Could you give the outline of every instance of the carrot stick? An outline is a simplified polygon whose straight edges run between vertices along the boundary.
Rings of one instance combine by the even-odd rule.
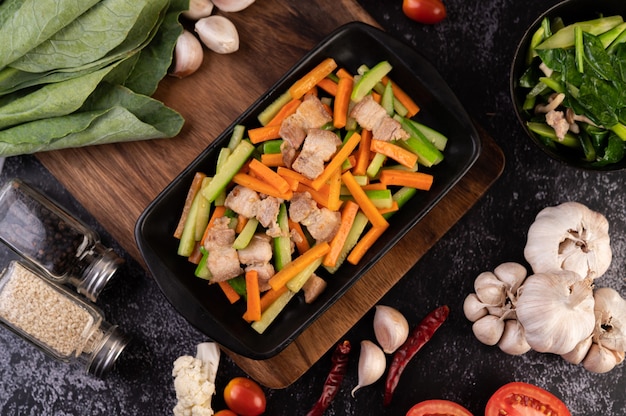
[[[240,299],[240,295],[236,292],[228,282],[224,281],[220,281],[219,283],[218,281],[219,288],[220,287],[230,303],[233,304],[239,300]]]
[[[312,199],[316,201],[320,205],[330,209],[328,206],[329,198],[329,188],[330,188],[328,184],[324,184],[319,190],[317,190],[302,183],[300,183],[297,188],[297,192],[307,192],[311,195]]]
[[[385,184],[378,182],[374,183],[369,183],[365,185],[362,185],[361,187],[364,191],[371,190],[383,190],[387,189],[387,186]]]
[[[277,153],[271,154],[267,153],[263,153],[262,155],[261,153],[261,162],[265,165],[269,167],[275,167],[284,166],[284,162],[283,157],[281,153]]]
[[[352,170],[354,175],[365,175],[368,166],[370,161],[370,145],[372,137],[372,131],[364,129],[361,132],[361,140],[357,154],[356,167]]]
[[[388,223],[385,219],[378,211],[378,210],[355,180],[353,175],[348,171],[342,174],[342,179],[344,183],[365,215],[373,225],[375,227],[379,227],[388,226]]]
[[[324,256],[329,251],[330,247],[327,242],[323,242],[316,245],[287,264],[269,279],[269,283],[271,287],[277,290],[284,286],[291,279],[306,267],[314,261]]]
[[[334,211],[338,211],[344,201],[340,201],[341,188],[342,184],[341,177],[341,170],[337,169],[331,176],[329,180],[329,184],[328,201],[327,206],[330,210]]]
[[[281,289],[275,290],[271,288],[262,294],[260,302],[261,304],[261,311],[263,312],[277,299],[285,293],[289,289],[284,285]]]
[[[433,175],[422,172],[403,171],[399,170],[387,169],[380,172],[380,182],[387,185],[398,186],[405,186],[422,190],[428,190],[431,188],[433,181]]]
[[[319,83],[319,81],[325,78],[336,69],[337,65],[333,58],[327,58],[294,83],[289,89],[289,93],[292,98],[299,99],[306,93]]]
[[[291,178],[297,181],[310,187],[312,186],[312,181],[303,175],[298,172],[288,168],[284,167],[277,167],[277,173],[285,178]]]
[[[359,241],[352,250],[348,256],[347,259],[348,262],[354,265],[358,264],[358,263],[369,249],[375,242],[384,232],[388,228],[388,224],[384,226],[375,226],[370,229]]]
[[[247,319],[253,321],[257,321],[261,319],[261,310],[260,295],[258,277],[258,272],[252,269],[245,272],[246,292],[247,308],[245,314]]]
[[[252,144],[256,144],[260,143],[264,141],[276,139],[280,138],[279,132],[281,125],[280,124],[276,125],[270,125],[254,128],[248,130],[248,136]]]
[[[346,77],[340,77],[337,86],[337,90],[334,102],[333,115],[333,123],[334,127],[339,129],[345,127],[347,120],[351,95],[353,87],[353,79]]]
[[[240,214],[238,214],[238,219],[235,231],[237,234],[241,233],[241,232],[247,223],[249,219],[245,216]]]
[[[379,211],[382,215],[398,211],[399,210],[399,206],[397,201],[394,200],[392,203],[391,207],[387,208],[380,208]]]
[[[284,180],[288,182],[292,191],[296,191],[300,182],[296,179],[292,177],[288,176],[284,176],[280,175],[282,176]],[[281,167],[283,166],[279,166],[279,168]]]
[[[336,96],[337,92],[337,86],[338,84],[334,81],[328,78],[324,78],[317,83],[318,87],[325,91],[332,96]]]
[[[304,233],[300,224],[290,219],[288,219],[289,228],[292,232],[296,233],[299,237],[298,239],[293,239],[297,249],[300,254],[302,254],[310,249],[309,243]]]
[[[182,235],[183,229],[192,203],[198,191],[200,190],[203,180],[207,175],[201,172],[196,172],[193,179],[187,194],[184,205],[183,210],[176,229],[173,234],[175,238],[180,239]]]
[[[353,75],[348,71],[344,68],[339,68],[336,72],[337,76],[340,78],[345,78],[343,77],[352,78],[353,80]]]
[[[355,131],[325,167],[322,173],[312,182],[311,187],[317,190],[328,180],[335,170],[340,168],[345,160],[346,160],[359,143],[361,139],[361,135]]]
[[[293,99],[283,106],[273,118],[268,122],[266,126],[280,125],[285,118],[296,112],[297,109],[301,103],[301,100],[297,99]]]
[[[233,182],[240,185],[244,186],[257,192],[283,199],[289,200],[293,197],[293,193],[290,189],[287,193],[283,193],[278,190],[273,186],[263,181],[244,173],[237,173],[233,178]]]
[[[222,205],[219,205],[215,207],[215,208],[207,226],[204,231],[203,236],[200,242],[201,245],[204,246],[210,229],[213,225],[216,219],[224,216],[226,211],[226,207]]]
[[[393,92],[396,99],[401,102],[408,111],[407,117],[411,118],[420,111],[420,108],[413,100],[408,94],[398,87],[396,83],[393,83]],[[386,86],[390,79],[386,76],[382,78],[382,83]]]
[[[346,201],[342,210],[340,227],[330,243],[330,248],[323,261],[323,265],[330,267],[334,267],[336,264],[353,223],[359,208],[358,204],[352,201]]]
[[[411,168],[417,163],[418,155],[391,142],[373,139],[370,144],[370,150],[377,153],[380,153],[396,161],[402,165]]]
[[[278,191],[282,193],[286,193],[290,190],[289,183],[285,181],[283,177],[278,174],[273,170],[256,159],[251,159],[249,166],[250,171],[254,173],[257,178],[265,182],[270,185],[274,186]]]

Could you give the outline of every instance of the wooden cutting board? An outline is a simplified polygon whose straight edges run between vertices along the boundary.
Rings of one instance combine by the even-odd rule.
[[[182,131],[176,138],[107,145],[40,153],[37,158],[134,258],[144,264],[134,240],[134,226],[142,211],[200,152],[325,35],[345,23],[356,20],[376,25],[372,18],[352,0],[320,0],[316,1],[260,0],[242,12],[227,14],[239,30],[241,46],[239,52],[229,55],[205,54],[203,65],[198,72],[185,79],[165,78],[154,96],[182,114],[186,121]],[[500,174],[504,163],[501,151],[486,134],[482,133],[484,150],[474,168],[434,210],[336,304],[277,357],[261,361],[250,360],[231,353],[233,360],[254,379],[271,388],[283,388],[295,381],[314,363],[390,289],[402,276],[474,203]],[[332,316],[342,316],[342,320],[335,320]]]

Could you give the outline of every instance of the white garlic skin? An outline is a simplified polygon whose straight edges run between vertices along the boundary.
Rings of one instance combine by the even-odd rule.
[[[224,12],[238,12],[243,10],[253,4],[255,0],[212,0],[214,5],[220,10]]]
[[[183,30],[183,32],[178,38],[175,46],[174,57],[174,66],[169,75],[179,78],[182,78],[190,75],[198,70],[202,63],[204,54],[201,43],[192,33],[187,30]]]
[[[577,273],[583,277],[597,278],[603,275],[610,265],[612,258],[612,253],[608,231],[609,227],[607,219],[601,214],[578,202],[566,202],[557,206],[545,208],[539,212],[529,229],[524,254],[534,273],[540,273],[558,269],[569,270]]]
[[[205,17],[210,16],[213,10],[214,6],[213,2],[210,0],[190,0],[189,5],[189,9],[182,12],[183,16],[191,20],[198,20]]]
[[[383,374],[386,368],[386,359],[385,354],[379,346],[368,340],[362,340],[360,346],[360,352],[358,366],[358,384],[352,389],[351,394],[354,397],[355,392],[361,388],[375,383]]]
[[[473,323],[472,330],[477,339],[484,344],[491,346],[496,345],[500,340],[504,332],[505,324],[503,320],[496,316],[492,315],[486,315]]]
[[[236,52],[239,48],[239,37],[238,32],[234,24],[224,16],[216,15],[200,18],[195,24],[195,30],[204,45],[213,51],[220,54],[227,54]]]
[[[385,353],[391,354],[397,350],[406,340],[409,334],[409,325],[407,320],[402,313],[392,307],[384,305],[377,305],[375,308],[375,313],[373,321],[373,326],[377,342]]]
[[[594,303],[591,279],[581,279],[579,275],[573,272],[561,270],[548,273],[538,273],[528,277],[521,288],[516,304],[516,312],[517,318],[524,328],[527,342],[535,350],[539,352],[547,352],[560,355],[565,354],[573,350],[579,342],[588,337],[593,331],[595,326]]]
[[[611,350],[624,352],[626,349],[626,300],[623,299],[615,289],[605,287],[594,290],[594,309],[596,321],[596,327],[594,335],[594,341]]]

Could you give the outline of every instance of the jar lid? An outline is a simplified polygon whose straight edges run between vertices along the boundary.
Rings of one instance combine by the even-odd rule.
[[[87,364],[87,371],[96,376],[101,377],[111,370],[122,352],[131,339],[116,325],[112,325],[102,321],[101,328],[104,334],[99,346],[94,352],[90,360]]]
[[[94,302],[115,273],[119,265],[123,263],[123,259],[121,258],[110,248],[105,247],[98,242],[83,258],[81,263],[88,265],[82,272],[80,280],[77,284],[77,291],[89,299]]]

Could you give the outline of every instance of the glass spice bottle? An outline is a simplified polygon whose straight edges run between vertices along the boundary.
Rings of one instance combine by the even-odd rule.
[[[0,322],[4,325],[36,346],[50,356],[64,362],[77,362],[84,365],[88,373],[101,377],[110,370],[130,340],[116,325],[112,325],[104,320],[103,315],[93,304],[64,287],[45,278],[34,269],[23,263],[14,260],[0,273]]]
[[[115,254],[112,249],[103,246],[100,242],[97,233],[39,192],[19,179],[11,179],[0,189],[0,240],[45,273],[50,278],[57,283],[66,283],[76,287],[77,291],[94,302],[123,260]]]

